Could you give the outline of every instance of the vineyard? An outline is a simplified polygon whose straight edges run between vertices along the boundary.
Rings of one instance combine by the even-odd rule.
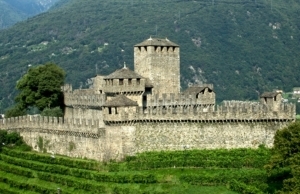
[[[7,147],[3,147],[0,156],[0,193],[68,193],[72,194],[81,193],[191,193],[225,193],[229,194],[240,193],[264,193],[268,190],[267,175],[263,167],[270,158],[270,151],[263,147],[256,150],[246,149],[224,150],[193,150],[156,152],[142,153],[135,156],[130,156],[121,162],[114,162],[100,163],[96,161],[70,158],[56,155],[21,151]]]

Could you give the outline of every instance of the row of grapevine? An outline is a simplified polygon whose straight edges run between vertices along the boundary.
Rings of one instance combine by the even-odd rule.
[[[29,178],[33,178],[34,176],[33,177],[33,172],[30,170],[22,168],[17,166],[13,166],[9,164],[7,164],[2,161],[0,161],[0,170],[4,172],[7,172],[22,176]]]
[[[51,182],[77,190],[83,190],[89,193],[105,193],[109,192],[118,193],[148,193],[143,191],[135,190],[133,188],[129,188],[125,186],[121,186],[117,184],[103,185],[94,181],[87,179],[76,178],[71,176],[58,175],[53,173],[40,172],[37,170],[35,170],[37,178],[44,181]],[[21,183],[17,181],[12,181],[15,179],[4,178],[4,175],[3,178],[0,182],[5,183],[16,189],[23,190],[34,188],[35,189],[31,191],[35,191],[39,193],[42,191],[39,187],[35,188],[35,185],[31,186],[26,183]],[[25,172],[29,170],[11,164],[7,164],[3,162],[0,162],[0,166],[1,170],[0,171],[6,167],[13,171],[9,173],[17,175],[25,176],[21,173],[16,170],[23,169]],[[132,175],[131,178],[133,182],[139,182],[146,183],[149,177],[142,177],[146,179],[144,179],[140,176],[136,176]],[[126,180],[129,176],[116,175],[114,178],[115,182],[130,182]],[[56,189],[51,189],[49,190],[54,191],[49,193],[56,193]],[[4,191],[1,193],[6,193],[4,187],[1,191]],[[161,192],[150,192],[153,193],[163,193]],[[43,191],[43,193],[48,193],[47,191]],[[11,193],[8,189],[7,193]],[[32,176],[28,178],[33,178]],[[16,159],[19,160],[21,159]],[[106,177],[101,177],[104,178]]]
[[[257,149],[241,149],[227,150],[223,149],[215,150],[196,150],[174,151],[149,152],[138,154],[135,156],[129,156],[125,158],[126,164],[119,165],[119,163],[109,163],[108,166],[111,172],[115,171],[138,170],[145,170],[158,168],[181,167],[190,167],[213,168],[259,168],[263,169],[265,163],[266,164],[270,157],[270,150],[265,148],[261,148]]]
[[[234,191],[245,194],[262,194],[265,192],[263,192],[259,189],[251,185],[248,185],[242,182],[238,181],[234,179],[233,180],[229,182],[229,188],[233,191]]]
[[[138,173],[117,174],[101,173],[94,171],[83,170],[74,168],[69,168],[64,166],[56,165],[43,164],[38,162],[21,159],[15,158],[1,154],[0,153],[0,158],[5,162],[26,168],[29,168],[36,171],[53,173],[66,175],[93,180],[101,182],[127,183],[157,183],[157,178],[153,174],[145,173]],[[23,170],[17,173],[31,173],[29,170]],[[15,171],[19,168],[14,168],[10,167],[10,168]],[[28,175],[26,174],[26,176],[30,176]]]
[[[265,171],[263,170],[255,170],[241,169],[239,170],[220,170],[216,173],[212,173],[192,174],[185,174],[180,176],[179,179],[182,181],[187,182],[191,184],[195,184],[208,185],[206,184],[224,185],[228,183],[231,180],[235,179],[248,184],[251,184],[258,181],[262,183],[267,181],[267,175]]]
[[[138,194],[140,193],[147,194],[147,192],[136,189],[130,188],[130,189],[123,186],[122,187],[115,185],[110,185],[110,187],[109,188],[105,186],[91,181],[87,181],[77,180],[72,177],[69,177],[60,175],[56,175],[49,173],[38,173],[38,178],[46,181],[58,183],[67,186],[72,187],[76,189],[80,189],[95,193],[106,193],[110,191],[113,191],[113,193],[120,193],[129,194],[134,193]],[[150,193],[157,194],[164,194],[161,192],[152,192]]]
[[[18,192],[5,189],[6,188],[0,188],[0,193],[7,194],[20,194]]]
[[[33,191],[38,193],[49,194],[53,194],[57,193],[57,189],[53,189],[42,186],[36,184],[24,182],[21,182],[14,179],[2,176],[0,176],[0,182],[4,183],[8,185],[13,188],[20,189],[18,190]],[[68,192],[63,192],[66,194],[68,194]]]
[[[90,181],[88,181],[78,180],[72,177],[68,177],[60,175],[56,175],[51,173],[37,173],[38,178],[41,180],[58,183],[69,187],[73,187],[76,189],[80,189],[97,193],[105,193],[105,187],[101,185],[97,184],[90,183]]]
[[[9,149],[8,150],[7,148],[2,150],[2,153],[16,158],[22,158],[28,160],[37,161],[48,164],[55,164],[62,165],[74,168],[84,169],[91,170],[99,169],[101,165],[99,162],[90,160],[82,160],[69,158],[57,156],[56,155],[55,160],[50,160],[52,159],[49,155],[45,155],[29,152],[25,152]]]
[[[0,193],[3,194],[17,194],[21,193],[18,191],[21,191],[14,188],[12,188],[8,185],[4,183],[0,182]],[[33,192],[32,194],[34,194]]]

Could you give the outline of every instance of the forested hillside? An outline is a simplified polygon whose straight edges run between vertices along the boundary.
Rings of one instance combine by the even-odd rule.
[[[100,0],[95,1],[91,0],[62,0],[62,5],[48,12],[22,22],[9,29],[0,31],[0,83],[1,87],[0,96],[1,102],[0,113],[6,107],[12,104],[16,93],[14,88],[17,81],[26,72],[29,67],[51,61],[62,67],[68,73],[66,82],[72,83],[74,87],[88,87],[88,79],[98,74],[107,74],[123,66],[124,60],[132,70],[133,66],[133,46],[150,37],[167,38],[180,45],[181,53],[181,79],[182,89],[186,88],[189,83],[213,83],[218,102],[224,99],[247,100],[256,100],[261,92],[276,89],[282,89],[289,92],[293,87],[299,86],[300,74],[299,54],[300,48],[300,22],[300,2],[295,0],[196,0],[192,1],[184,0],[134,0],[128,1],[114,0],[110,1]]]

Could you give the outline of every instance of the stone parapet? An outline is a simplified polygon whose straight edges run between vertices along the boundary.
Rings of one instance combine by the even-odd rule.
[[[5,119],[0,119],[0,129],[28,129],[45,130],[49,130],[65,132],[74,132],[85,133],[98,134],[101,127],[100,121],[98,120],[75,119],[64,119],[60,117],[59,118],[55,117],[44,117],[40,116],[36,117],[36,116],[29,115],[27,116],[23,116]]]
[[[114,79],[113,82],[110,82],[106,81],[107,83],[102,86],[103,92],[108,93],[113,93],[134,92],[141,92],[145,91],[145,79],[141,79],[139,80],[135,79],[131,79],[130,81],[127,79],[122,79],[122,83],[119,79]]]
[[[183,106],[196,105],[198,106],[203,105],[214,105],[215,103],[215,93],[210,96],[203,94],[199,94],[195,95],[191,94],[189,95],[185,95],[181,93],[169,93],[171,94],[154,95],[147,95],[147,107],[151,107],[168,106],[175,106],[180,105],[178,106],[185,105]]]
[[[66,106],[73,107],[102,107],[106,100],[106,95],[104,94],[93,94],[75,93],[64,93],[64,103]]]
[[[256,103],[232,103],[228,105],[217,106],[215,111],[202,112],[204,110],[198,107],[188,106],[182,106],[178,107],[174,106],[156,107],[151,107],[146,110],[142,108],[137,109],[137,112],[126,112],[124,111],[117,114],[107,114],[107,112],[104,113],[104,121],[107,125],[116,123],[123,124],[121,123],[143,122],[178,122],[182,121],[205,122],[249,122],[272,121],[291,121],[295,120],[295,104],[281,104],[279,111],[274,111],[269,107],[265,105]]]

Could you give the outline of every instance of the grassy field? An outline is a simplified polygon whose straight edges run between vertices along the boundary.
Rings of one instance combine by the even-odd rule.
[[[258,188],[258,191],[266,189],[266,185],[264,183],[266,179],[266,173],[263,166],[269,158],[269,150],[265,149],[252,150],[248,149],[224,150],[217,150],[213,151],[205,150],[197,150],[166,152],[155,152],[143,153],[133,157],[128,157],[122,162],[115,162],[101,163],[96,161],[90,160],[75,159],[56,155],[54,159],[50,154],[18,151],[14,149],[3,148],[0,154],[0,193],[58,193],[58,187],[61,193],[69,193],[76,194],[85,193],[154,193],[172,193],[176,194],[187,193],[193,194],[200,193],[228,194],[241,193],[245,190],[249,190],[253,191]],[[232,180],[237,181],[232,184]],[[259,193],[257,192],[247,192],[250,193]]]

